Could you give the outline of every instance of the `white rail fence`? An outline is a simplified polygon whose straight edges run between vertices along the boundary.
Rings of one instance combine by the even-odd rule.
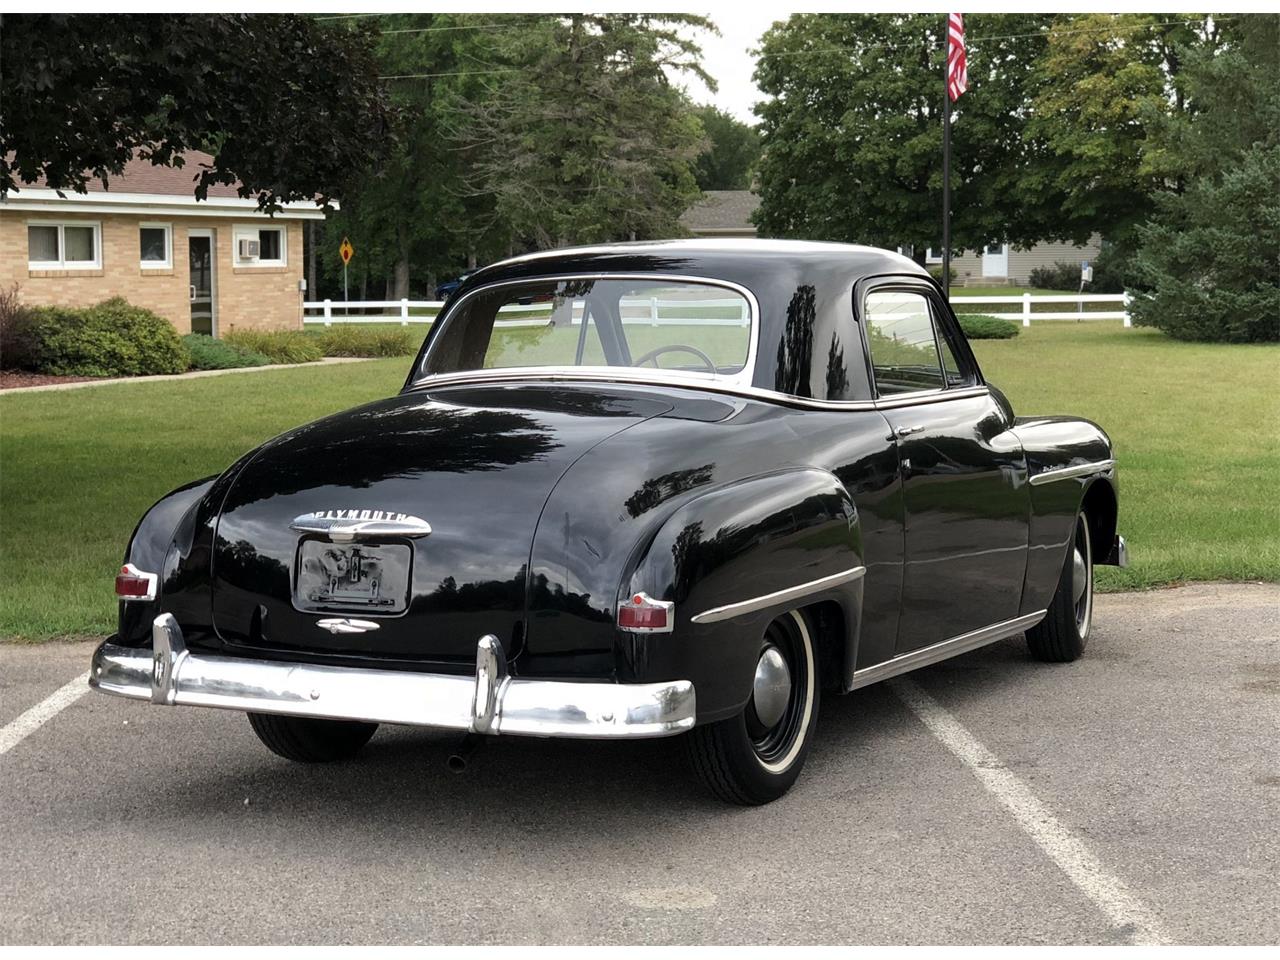
[[[1107,320],[1122,319],[1124,327],[1131,327],[1130,294],[1035,295],[1025,293],[1019,296],[968,296],[952,297],[952,306],[981,304],[1020,305],[1020,310],[1013,312],[998,312],[978,311],[983,314],[1013,321],[1021,321],[1022,326],[1029,327],[1033,318],[1037,320]],[[1042,304],[1075,304],[1076,310],[1033,311],[1033,307]],[[1121,309],[1105,310],[1085,310],[1085,304],[1122,304]]]
[[[1125,327],[1131,327],[1130,298],[1128,294],[1040,295],[1027,294],[1017,296],[963,296],[951,298],[952,305],[1018,305],[1020,309],[1013,311],[979,311],[984,315],[1020,322],[1028,328],[1033,320],[1122,320]],[[622,299],[623,323],[658,325],[693,324],[744,326],[749,322],[745,300],[736,297],[717,300],[665,300],[654,298]],[[432,323],[443,302],[402,299],[387,301],[326,301],[305,301],[303,324],[381,324],[398,322],[402,325]],[[499,309],[499,314],[520,315],[519,319],[514,318],[496,321],[502,327],[545,326],[553,313],[551,303],[510,304]],[[682,316],[678,311],[693,308],[731,309],[737,311],[733,316],[707,317]],[[1043,311],[1032,308],[1045,305],[1072,304],[1076,309]],[[583,302],[575,301],[571,323],[580,324]],[[1120,309],[1106,310],[1086,309],[1086,304],[1121,304]]]

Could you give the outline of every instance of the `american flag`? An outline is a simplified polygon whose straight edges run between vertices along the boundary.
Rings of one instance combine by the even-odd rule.
[[[951,13],[948,19],[947,89],[951,102],[956,101],[966,91],[968,86],[966,54],[964,36],[963,15],[959,13]]]

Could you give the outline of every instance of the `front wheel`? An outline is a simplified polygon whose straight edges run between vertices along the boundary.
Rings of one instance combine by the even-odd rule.
[[[1043,620],[1026,632],[1028,646],[1033,656],[1045,662],[1069,662],[1079,659],[1085,649],[1091,628],[1094,583],[1091,539],[1086,515],[1082,512],[1077,515],[1071,547],[1068,551],[1058,587]]]
[[[350,759],[367,743],[377,729],[377,723],[318,719],[255,713],[247,713],[250,725],[263,744],[276,754],[288,760],[306,763],[330,762]]]
[[[808,751],[819,702],[819,689],[814,642],[805,616],[799,611],[791,611],[771,621],[760,642],[751,698],[740,715],[695,728],[685,739],[694,771],[713,794],[730,804],[751,805],[765,804],[783,795],[797,779]]]

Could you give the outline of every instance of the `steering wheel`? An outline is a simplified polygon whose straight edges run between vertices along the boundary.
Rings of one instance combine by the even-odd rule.
[[[663,353],[678,351],[686,352],[697,356],[705,365],[709,374],[716,375],[718,371],[713,360],[702,351],[695,347],[681,344],[671,344],[657,347],[632,360],[632,366],[639,366],[650,360],[655,360],[655,367],[659,367],[655,359]]]

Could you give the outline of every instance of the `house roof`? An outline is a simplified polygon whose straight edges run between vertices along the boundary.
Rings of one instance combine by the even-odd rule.
[[[213,156],[204,152],[191,150],[183,154],[184,166],[159,166],[136,156],[126,163],[122,174],[109,176],[106,188],[99,179],[90,179],[85,186],[86,192],[93,194],[111,193],[118,194],[145,194],[163,196],[194,196],[195,182],[202,168],[212,164]],[[208,194],[209,198],[238,198],[237,184],[214,184],[209,187]],[[32,184],[19,186],[19,191],[31,188],[48,188],[44,177],[39,177]]]
[[[750,220],[751,214],[759,207],[760,198],[748,190],[705,191],[702,199],[688,210],[681,219],[681,224],[693,234],[739,232],[754,235],[755,227]]]
[[[205,201],[195,200],[195,184],[202,168],[213,163],[213,156],[202,151],[190,150],[183,154],[184,166],[159,166],[136,156],[126,163],[121,175],[109,176],[106,188],[98,179],[90,179],[81,193],[63,189],[61,198],[42,177],[30,184],[21,184],[7,195],[0,195],[0,206],[10,209],[74,209],[85,212],[124,212],[125,207],[155,214],[223,215],[258,216],[256,198],[242,198],[238,192],[239,183],[210,185]],[[283,204],[276,217],[317,219],[324,218],[323,210],[314,203],[298,201]]]

